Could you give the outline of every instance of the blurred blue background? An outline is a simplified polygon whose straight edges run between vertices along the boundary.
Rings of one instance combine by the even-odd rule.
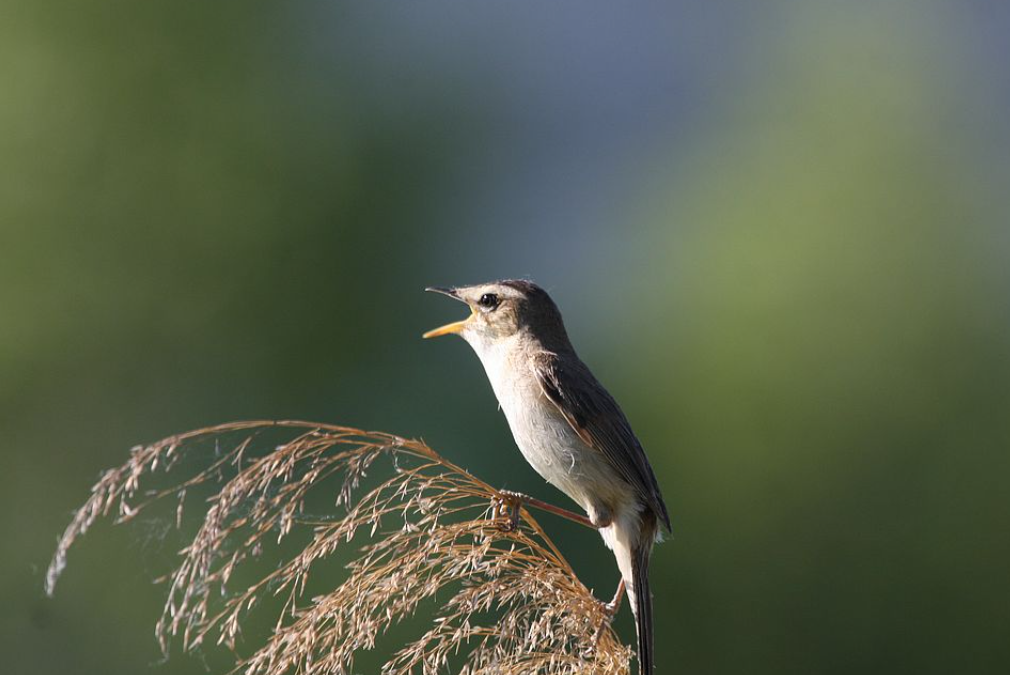
[[[130,445],[232,419],[296,417],[417,435],[488,481],[563,502],[520,458],[476,358],[460,340],[421,341],[420,332],[461,316],[459,306],[421,291],[426,286],[528,276],[548,288],[562,308],[577,349],[624,406],[652,460],[674,519],[674,535],[653,557],[661,673],[1007,672],[1010,662],[1010,496],[1010,3],[995,0],[858,2],[412,2],[91,2],[3,0],[0,9],[0,418],[4,438],[0,482],[0,644],[8,673],[206,673],[203,655],[176,654],[162,664],[152,630],[165,590],[149,582],[175,550],[128,528],[99,527],[76,548],[54,600],[43,597],[42,576],[56,539],[102,469],[124,462]],[[618,578],[596,535],[545,519],[586,582],[607,598]],[[617,627],[629,641],[634,632],[625,609]],[[361,672],[376,672],[378,660],[366,655]]]

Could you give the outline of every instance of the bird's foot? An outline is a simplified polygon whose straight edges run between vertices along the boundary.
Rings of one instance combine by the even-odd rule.
[[[506,519],[502,527],[506,531],[513,531],[517,528],[520,521],[520,509],[524,507],[532,507],[567,519],[593,529],[609,526],[609,521],[605,523],[595,523],[588,517],[553,505],[525,494],[508,490],[498,490],[496,494],[492,499],[492,507],[495,519]]]
[[[603,612],[603,616],[598,627],[594,641],[594,648],[598,645],[603,635],[605,630],[613,621],[616,614],[620,607],[625,591],[625,581],[622,579],[619,584],[613,598],[610,602],[600,602],[601,608]]]
[[[517,529],[521,521],[520,510],[529,498],[525,494],[507,490],[499,490],[492,500],[492,509],[493,517],[498,523],[498,528],[505,532],[512,532]]]

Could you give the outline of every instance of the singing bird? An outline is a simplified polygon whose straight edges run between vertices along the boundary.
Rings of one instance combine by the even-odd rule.
[[[521,503],[532,504],[595,527],[616,558],[622,579],[609,611],[616,611],[623,589],[627,591],[637,628],[639,673],[650,675],[654,672],[654,647],[652,601],[647,574],[651,550],[660,535],[660,526],[670,529],[669,515],[649,461],[620,407],[577,355],[570,342],[558,307],[544,289],[527,280],[506,280],[456,288],[432,287],[425,290],[440,293],[466,303],[472,312],[468,318],[425,333],[425,338],[457,333],[471,345],[481,361],[524,459],[545,479],[581,506],[588,516],[573,514],[518,493],[503,493]]]

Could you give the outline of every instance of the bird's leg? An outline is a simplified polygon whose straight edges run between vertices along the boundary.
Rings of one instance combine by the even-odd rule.
[[[594,644],[598,645],[605,629],[613,620],[620,607],[625,591],[625,581],[621,579],[614,596],[610,602],[606,603],[601,603],[604,614],[604,616],[597,631]]]
[[[610,602],[604,604],[603,607],[606,614],[611,618],[616,614],[620,607],[625,591],[625,583],[622,577],[620,581],[613,598]]]
[[[560,516],[594,529],[599,529],[588,517],[553,505],[521,493],[500,489],[492,501],[496,517],[504,517],[505,521],[502,525],[502,529],[506,531],[512,531],[517,528],[520,518],[520,510],[523,506],[532,507]]]

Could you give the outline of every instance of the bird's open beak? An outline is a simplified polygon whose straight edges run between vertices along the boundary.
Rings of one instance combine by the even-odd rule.
[[[426,339],[451,334],[458,334],[466,327],[473,315],[471,312],[471,316],[464,320],[451,323],[424,333],[422,337]],[[461,301],[463,301],[456,289],[443,287],[427,287],[425,291],[440,293]]]

